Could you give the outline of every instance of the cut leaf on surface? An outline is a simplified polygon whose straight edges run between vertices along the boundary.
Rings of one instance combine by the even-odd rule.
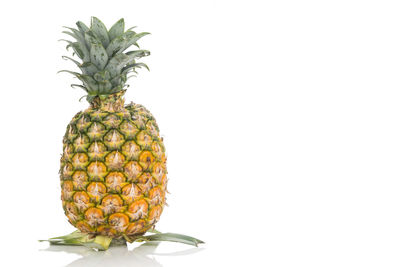
[[[98,235],[92,239],[88,234],[76,231],[68,235],[51,238],[47,240],[39,240],[39,242],[48,242],[52,245],[61,245],[82,246],[101,251],[108,249],[111,243],[114,245],[124,245],[123,239],[113,239],[109,237]],[[156,234],[140,236],[133,237],[129,237],[124,235],[125,240],[131,243],[134,242],[165,241],[173,242],[177,242],[189,245],[196,246],[205,242],[190,236],[173,233],[162,233],[154,229],[148,231]]]

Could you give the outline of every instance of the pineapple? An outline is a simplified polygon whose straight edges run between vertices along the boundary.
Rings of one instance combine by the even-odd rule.
[[[77,113],[67,127],[63,142],[60,171],[62,205],[69,222],[81,232],[95,236],[99,235],[117,239],[123,237],[130,239],[143,234],[155,225],[159,219],[164,207],[167,182],[167,177],[165,149],[155,119],[147,109],[140,105],[132,103],[125,105],[124,96],[128,74],[142,67],[148,68],[145,64],[136,62],[136,60],[149,55],[149,51],[140,49],[127,51],[133,46],[137,46],[137,41],[148,33],[137,33],[130,29],[124,32],[124,19],[119,20],[108,30],[100,20],[93,16],[90,28],[81,22],[77,22],[77,29],[71,28],[64,32],[74,38],[74,42],[68,41],[67,49],[71,47],[81,62],[69,57],[63,57],[74,62],[82,72],[65,71],[76,76],[83,84],[72,84],[73,87],[79,87],[86,91],[90,107],[84,111]]]
[[[54,245],[82,245],[99,250],[106,250],[112,244],[118,245],[136,241],[174,241],[196,246],[205,242],[189,236],[172,233],[161,233],[154,229],[166,203],[167,177],[165,148],[156,121],[149,111],[141,105],[132,103],[125,105],[124,98],[129,73],[135,73],[138,68],[149,68],[143,63],[135,61],[150,54],[147,50],[128,50],[133,46],[139,48],[137,41],[148,33],[136,33],[132,29],[124,30],[124,20],[120,19],[108,30],[98,18],[92,17],[90,28],[80,21],[76,23],[77,29],[68,27],[65,33],[73,37],[75,41],[65,40],[68,44],[67,49],[72,48],[79,61],[70,57],[64,57],[77,65],[81,72],[65,70],[61,71],[73,74],[83,83],[70,85],[81,88],[87,93],[86,98],[90,105],[87,109],[76,114],[67,127],[63,140],[63,151],[60,162],[61,197],[62,205],[69,222],[79,230],[68,235],[42,240]],[[149,236],[147,232],[154,233]]]

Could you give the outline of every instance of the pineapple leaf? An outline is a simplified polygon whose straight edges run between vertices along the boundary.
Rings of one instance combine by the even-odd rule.
[[[98,92],[99,89],[98,84],[91,76],[87,75],[79,75],[78,78],[79,79],[83,82],[85,87],[86,87],[88,92],[90,93],[94,92]]]
[[[130,47],[132,45],[136,44],[136,43],[138,40],[146,35],[151,34],[147,32],[144,32],[136,34],[137,33],[130,31],[128,31],[126,32],[128,36],[127,35],[127,40],[124,48],[121,52],[126,49]]]
[[[90,54],[85,45],[81,43],[77,42],[73,42],[75,43],[72,43],[68,46],[71,46],[76,54],[77,54],[79,58],[83,60],[83,62],[88,62],[90,59]]]
[[[119,75],[115,77],[110,80],[111,83],[113,87],[115,87],[121,84],[121,80],[122,82],[120,75]]]
[[[126,73],[122,73],[118,75],[110,80],[112,84],[114,87],[120,85],[122,85],[123,86],[127,80],[127,76]]]
[[[124,48],[126,43],[126,38],[125,40],[124,35],[117,37],[112,40],[108,46],[106,50],[109,57],[111,57],[115,55],[117,53],[123,48]]]
[[[83,35],[88,31],[89,31],[89,28],[82,22],[80,21],[79,20],[76,24],[79,30]]]
[[[106,93],[112,89],[112,85],[110,81],[106,80],[102,81],[98,81],[97,84],[98,82],[99,93]]]
[[[81,238],[87,234],[85,234],[80,232],[80,231],[77,230],[73,232],[72,233],[67,235],[61,236],[50,238],[50,239],[54,240],[56,239],[61,240],[65,240],[72,239]]]
[[[85,33],[85,39],[86,43],[89,47],[93,44],[101,44],[101,41],[97,39],[97,38],[91,30],[90,30]]]
[[[85,86],[77,84],[71,84],[72,89],[73,88],[77,87],[82,89],[87,92],[88,92],[87,88]]]
[[[109,61],[105,69],[109,71],[111,75],[111,77],[115,77],[121,73],[122,69],[123,68],[128,64],[132,62],[135,58],[139,58],[145,56],[149,54],[149,51],[145,50],[134,50],[136,51],[131,51],[125,54],[118,54],[109,60]]]
[[[62,31],[62,33],[66,34],[71,36],[78,41],[79,41],[79,37],[77,37],[74,33],[67,31]]]
[[[98,73],[94,74],[94,79],[97,81],[103,81],[108,80],[112,77],[110,77],[110,73],[106,70],[102,70],[104,71],[96,72]]]
[[[78,78],[80,78],[78,77],[82,75],[79,73],[67,70],[61,70],[56,73],[60,73],[65,72],[73,75]]]
[[[81,63],[67,56],[63,56],[61,57],[65,60],[70,60],[75,63],[78,67],[82,64]]]
[[[138,26],[132,26],[134,27],[129,27],[131,28],[127,29],[127,31],[131,31],[133,29],[137,27]],[[133,30],[132,32],[134,32]]]
[[[152,233],[159,234],[163,233],[159,231],[154,228],[150,228],[147,232]]]
[[[140,237],[135,241],[164,241],[177,242],[186,244],[198,247],[198,243],[199,244],[205,243],[204,242],[200,240],[186,235],[171,233],[160,233],[156,234]]]
[[[69,45],[68,44],[66,48],[68,49],[70,46],[70,44],[74,43],[73,42],[69,40],[64,39],[60,39],[57,41],[64,41],[68,43]]]
[[[149,71],[150,71],[149,67],[144,63],[133,63],[135,64],[130,64],[125,66],[122,70],[122,72],[128,71],[132,69],[144,67],[145,68]]]
[[[76,39],[79,42],[83,42],[85,41],[84,36],[84,34],[83,34],[79,31],[73,28],[67,27],[63,26],[73,32],[71,32],[65,31],[61,32],[69,35]]]
[[[92,44],[91,47],[90,52],[90,56],[91,62],[93,62],[98,68],[99,69],[104,69],[108,61],[108,56],[106,51],[102,45],[100,44]]]
[[[87,90],[86,91],[90,93],[91,92],[98,92],[98,84],[91,76],[82,74],[75,72],[67,70],[61,70],[57,72],[59,73],[64,72],[69,73],[73,75],[83,82],[84,86]]]
[[[85,55],[78,42],[74,42],[76,43],[72,43],[66,47],[70,48],[69,47],[71,46],[76,54],[77,54],[78,57],[83,60],[83,59],[85,56]]]
[[[105,26],[98,18],[94,17],[92,17],[91,25],[91,29],[95,36],[100,40],[104,47],[107,47],[110,41],[108,34],[107,28]]]
[[[48,240],[39,240],[39,242],[48,242],[52,245],[59,245],[76,246],[80,246],[81,244],[78,240],[74,239],[70,240],[54,240],[50,239]]]
[[[135,33],[130,31],[129,31],[112,40],[107,48],[107,52],[109,56],[112,56],[119,52],[122,52],[131,46],[133,43],[136,44],[136,41],[142,37],[135,35]]]
[[[84,63],[79,66],[82,71],[83,74],[92,76],[93,75],[100,70],[92,63],[90,62],[86,62]]]
[[[124,33],[124,28],[125,26],[124,19],[122,18],[116,22],[110,29],[108,33],[109,37],[110,40],[114,40],[116,38],[120,36]]]
[[[59,72],[67,72],[77,77],[83,83],[70,85],[75,88],[80,87],[87,92],[86,98],[89,102],[96,96],[100,94],[108,95],[123,90],[127,85],[125,84],[128,78],[127,74],[131,72],[136,73],[136,69],[141,68],[149,68],[145,63],[136,63],[136,59],[149,55],[149,51],[140,49],[127,52],[125,50],[134,45],[138,47],[137,41],[144,36],[150,34],[146,32],[137,33],[130,28],[124,32],[125,28],[125,23],[123,18],[117,21],[108,31],[105,25],[97,17],[91,17],[90,28],[81,21],[76,22],[77,28],[65,27],[64,33],[74,38],[70,40],[62,40],[67,42],[66,49],[72,48],[73,52],[71,57],[64,56],[63,59],[70,60],[81,69],[81,73],[64,70]],[[75,54],[78,58],[73,57]]]
[[[82,102],[82,99],[86,99],[86,101],[89,101],[87,102],[92,103],[93,99],[97,96],[93,95],[90,95],[89,93],[86,95],[84,95],[79,98],[79,102]]]
[[[110,94],[118,92],[122,90],[123,90],[124,85],[123,87],[123,85],[119,85],[115,87],[114,87],[110,90]]]
[[[111,75],[111,77],[114,77],[120,74],[122,68],[131,61],[130,57],[124,54],[117,54],[117,55],[110,59],[106,67],[105,68]]]
[[[150,55],[150,52],[147,50],[132,50],[134,51],[130,51],[126,53],[124,53],[133,59],[135,58],[139,58]]]
[[[136,66],[134,67],[139,67],[139,68],[143,67],[147,69],[149,72],[150,70],[147,64],[143,63],[137,63],[135,64]]]

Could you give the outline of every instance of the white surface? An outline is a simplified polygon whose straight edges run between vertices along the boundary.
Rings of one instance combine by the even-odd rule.
[[[137,1],[38,1],[7,1],[0,5],[1,41],[1,123],[0,140],[1,266],[194,266],[399,266],[400,241],[400,181],[400,126],[400,21],[398,1]],[[65,53],[61,25],[72,26],[78,19],[87,22],[95,14],[109,26],[122,16],[128,25],[139,25],[139,30],[153,33],[140,43],[153,54],[144,60],[151,67],[151,72],[142,71],[137,79],[131,79],[127,99],[143,104],[155,115],[165,139],[168,152],[169,187],[168,208],[163,212],[158,230],[190,234],[208,242],[201,249],[163,244],[153,252],[151,247],[130,250],[114,249],[101,254],[74,248],[50,248],[35,241],[72,231],[61,209],[58,169],[61,141],[66,125],[74,114],[88,105],[78,100],[84,92],[69,88],[73,78],[65,74],[56,75],[56,70],[74,67],[60,58]]]

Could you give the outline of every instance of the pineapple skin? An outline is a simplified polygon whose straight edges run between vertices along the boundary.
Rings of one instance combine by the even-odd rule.
[[[101,235],[115,238],[135,236],[143,234],[152,227],[159,219],[164,207],[167,182],[166,158],[164,145],[156,121],[149,111],[140,105],[131,103],[125,106],[122,95],[124,91],[102,99],[98,98],[94,100],[91,107],[84,111],[77,113],[67,127],[63,142],[63,152],[60,162],[61,195],[62,205],[69,222],[82,232],[94,235]]]

